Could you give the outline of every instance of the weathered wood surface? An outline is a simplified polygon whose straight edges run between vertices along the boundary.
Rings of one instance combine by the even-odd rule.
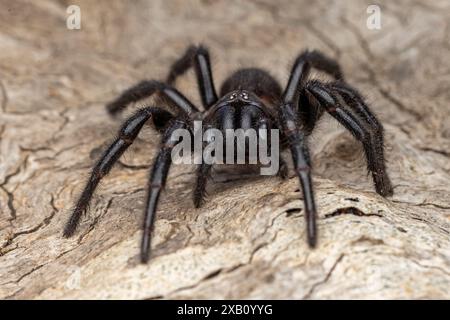
[[[450,3],[446,1],[382,1],[382,30],[366,29],[366,1],[315,1],[234,1],[132,1],[76,1],[82,12],[82,30],[74,31],[66,29],[67,1],[0,1],[0,298],[343,298],[450,298],[450,90]],[[320,242],[316,250],[307,249],[302,205],[296,177],[284,182],[277,178],[223,179],[211,184],[209,200],[202,209],[194,209],[191,200],[192,166],[174,166],[159,209],[153,241],[154,257],[148,265],[138,264],[140,229],[149,165],[159,142],[149,128],[104,181],[74,239],[65,240],[60,233],[93,162],[120,125],[108,117],[103,105],[125,88],[144,78],[163,78],[171,62],[191,43],[203,42],[211,47],[217,85],[238,66],[258,66],[267,68],[284,84],[294,56],[306,48],[317,48],[340,60],[349,81],[364,93],[385,125],[389,170],[395,189],[394,197],[386,200],[375,193],[366,172],[360,146],[331,119],[324,119],[311,141],[319,219]],[[191,74],[178,86],[198,103],[197,93]],[[349,206],[361,211],[359,216],[348,210],[338,215],[332,213]]]

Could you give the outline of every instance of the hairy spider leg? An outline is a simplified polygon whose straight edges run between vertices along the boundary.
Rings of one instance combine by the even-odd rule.
[[[208,49],[203,46],[190,46],[183,55],[183,56],[173,63],[170,69],[166,80],[169,85],[173,84],[179,76],[183,75],[188,70],[192,67],[194,67],[203,107],[207,110],[218,100],[214,84]]]
[[[298,58],[299,60],[303,60],[308,62],[314,68],[318,70],[326,73],[332,76],[337,80],[344,80],[344,76],[339,64],[336,60],[329,57],[325,55],[318,51],[314,50],[313,51],[305,50]]]
[[[377,192],[384,196],[391,196],[393,193],[393,188],[386,171],[384,152],[384,131],[383,127],[376,117],[374,113],[370,111],[370,110],[359,92],[343,83],[332,84],[333,87],[345,101],[346,105],[350,107],[367,125],[373,141],[373,144],[376,149],[374,156],[375,158],[368,162],[368,171],[372,173],[373,178]]]
[[[291,152],[295,171],[299,178],[303,193],[308,243],[310,247],[315,247],[317,239],[316,214],[316,208],[314,198],[314,194],[311,176],[311,166],[309,153],[306,138],[303,132],[299,130],[297,123],[298,122],[297,117],[293,109],[292,103],[286,103],[280,106],[280,125]]]
[[[393,190],[390,180],[386,171],[383,148],[382,127],[375,117],[364,103],[361,97],[356,95],[354,91],[350,91],[339,84],[324,84],[318,81],[312,81],[306,84],[306,91],[311,105],[316,104],[323,108],[349,131],[351,132],[354,137],[360,141],[363,145],[367,161],[368,169],[372,174],[376,190],[380,195],[385,196],[392,195]],[[347,105],[357,112],[361,117],[355,115],[344,108],[336,96],[341,95]]]
[[[150,177],[148,189],[149,189],[146,204],[145,214],[141,247],[141,262],[146,263],[149,259],[150,255],[151,233],[155,214],[157,207],[160,194],[165,184],[170,167],[172,163],[171,151],[179,141],[172,138],[172,133],[178,129],[185,129],[187,126],[187,122],[178,118],[173,121],[166,129],[161,140],[161,145],[160,150],[154,162]]]
[[[318,118],[321,116],[321,111],[316,107],[301,109],[305,102],[303,92],[305,84],[312,68],[328,73],[336,79],[343,79],[343,75],[339,65],[335,60],[328,57],[317,51],[304,51],[295,59],[286,88],[283,93],[283,103],[280,108],[280,125],[283,130],[291,151],[296,172],[299,177],[303,192],[305,207],[305,215],[307,227],[307,234],[308,242],[311,247],[315,246],[317,237],[316,216],[316,211],[311,176],[311,166],[306,138],[312,131]],[[299,124],[302,126],[300,131]]]
[[[109,103],[106,107],[108,111],[111,115],[116,115],[125,109],[129,104],[149,97],[156,93],[159,93],[166,98],[184,114],[189,115],[199,111],[183,94],[173,87],[156,80],[147,80],[141,82],[125,91],[116,99]]]
[[[223,130],[241,128],[280,128],[282,132],[281,141],[288,144],[292,157],[295,171],[299,179],[303,193],[308,244],[312,247],[316,246],[317,237],[316,212],[311,175],[311,163],[306,138],[312,132],[318,119],[326,111],[355,136],[363,145],[369,171],[372,175],[377,192],[384,196],[392,194],[392,187],[386,171],[383,146],[383,127],[368,107],[359,93],[343,81],[343,75],[337,62],[317,51],[304,51],[296,58],[284,93],[276,80],[266,71],[255,68],[239,69],[225,80],[220,91],[221,97],[234,90],[246,90],[253,93],[267,106],[280,106],[276,109],[261,107],[257,109],[243,105],[225,104],[205,118],[206,126]],[[159,108],[151,107],[140,110],[123,124],[116,139],[105,152],[93,169],[90,177],[63,232],[66,237],[71,236],[75,231],[82,215],[87,208],[94,192],[101,179],[108,173],[114,164],[135,139],[145,122],[151,118],[157,130],[163,133],[160,150],[154,162],[150,176],[144,222],[144,228],[141,245],[141,261],[147,262],[150,255],[151,232],[160,194],[165,184],[172,161],[170,152],[178,142],[170,138],[176,129],[188,128],[191,120],[199,111],[186,97],[172,86],[177,77],[185,73],[189,68],[194,67],[201,97],[205,110],[215,105],[218,100],[214,85],[208,50],[202,46],[191,46],[172,66],[167,78],[168,85],[155,80],[143,81],[128,89],[107,106],[109,112],[114,115],[125,109],[127,105],[157,93],[177,108],[180,115],[175,118],[172,114]],[[195,207],[200,206],[206,194],[206,184],[212,165],[203,162],[198,168],[196,174],[197,179],[193,196]],[[339,81],[325,84],[319,81],[307,81],[311,68],[327,73]],[[282,177],[287,177],[287,165],[281,158],[278,174]]]
[[[318,119],[323,115],[323,109],[315,106],[308,106],[308,102],[303,91],[305,82],[309,76],[311,68],[313,68],[326,73],[337,79],[342,80],[344,77],[340,67],[337,61],[331,58],[326,56],[320,52],[315,50],[311,51],[306,50],[299,54],[294,63],[289,80],[289,84],[286,88],[284,95],[284,100],[294,101],[294,105],[297,106],[297,111],[300,122],[302,126],[302,130],[307,135],[311,134]]]
[[[297,104],[299,95],[307,78],[309,75],[312,68],[322,71],[332,76],[336,79],[343,79],[343,74],[337,61],[324,55],[318,51],[309,51],[307,50],[303,52],[296,58],[290,74],[288,84],[283,94],[283,101],[292,101]]]
[[[148,107],[138,111],[128,119],[124,123],[119,131],[118,136],[104,153],[93,169],[90,177],[76,204],[75,208],[71,216],[64,229],[64,236],[69,237],[73,235],[78,225],[82,215],[88,207],[93,194],[101,179],[108,174],[111,169],[116,162],[125,151],[133,142],[144,125],[151,117],[157,129],[161,129],[173,116],[168,112],[160,108],[154,107]]]

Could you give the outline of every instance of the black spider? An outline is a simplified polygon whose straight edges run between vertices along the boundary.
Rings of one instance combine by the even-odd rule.
[[[141,247],[141,261],[148,262],[150,252],[150,234],[160,193],[165,183],[171,163],[171,151],[176,144],[170,137],[173,131],[182,127],[192,131],[192,123],[194,119],[202,119],[211,126],[223,130],[227,128],[280,128],[282,144],[290,149],[295,170],[299,178],[303,193],[308,243],[313,248],[316,243],[316,212],[311,175],[311,164],[306,139],[311,133],[322,114],[326,111],[352,133],[354,137],[362,143],[367,161],[368,170],[372,174],[376,191],[383,196],[392,195],[393,191],[386,169],[383,151],[383,127],[369,109],[360,94],[353,88],[344,82],[342,73],[337,62],[316,51],[305,51],[298,56],[293,66],[287,86],[283,92],[277,81],[264,70],[254,68],[248,69],[241,69],[232,74],[223,84],[218,98],[214,86],[208,51],[204,46],[191,46],[180,59],[173,64],[165,83],[153,80],[141,82],[127,90],[107,106],[108,111],[114,115],[125,109],[127,105],[157,93],[178,110],[177,116],[158,107],[147,107],[140,110],[128,119],[121,128],[117,138],[105,152],[94,168],[88,181],[64,230],[64,236],[69,237],[75,232],[82,215],[85,211],[99,182],[110,170],[113,165],[132,143],[145,123],[151,119],[156,129],[162,133],[161,148],[155,160],[151,174],[145,212],[144,229]],[[194,67],[204,109],[200,111],[181,93],[172,86],[177,77],[185,73],[190,67]],[[198,166],[193,198],[196,208],[201,205],[205,195],[206,183],[212,166],[204,163]],[[312,67],[331,75],[336,81],[326,83],[315,80],[307,80]],[[280,159],[280,174],[284,179],[287,175],[286,163]]]

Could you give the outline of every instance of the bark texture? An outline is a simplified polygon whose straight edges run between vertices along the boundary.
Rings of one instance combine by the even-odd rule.
[[[450,58],[450,3],[446,1],[381,1],[381,30],[369,30],[366,26],[368,1],[226,1],[46,1],[14,1],[0,0],[0,298],[22,299],[81,298],[153,299],[158,298],[450,298]],[[122,90],[144,78],[163,79],[171,62],[191,43],[201,42],[211,48],[217,87],[232,70],[246,65],[266,68],[285,85],[292,60],[305,48],[318,49],[340,60],[349,83],[362,91],[384,124],[389,173],[396,189],[392,199],[385,199],[376,194],[366,171],[360,145],[329,117],[325,117],[311,139],[320,236],[317,250],[306,247],[303,205],[297,179],[243,177],[238,174],[219,175],[210,185],[208,200],[202,209],[194,209],[191,199],[193,167],[173,166],[157,217],[153,241],[153,258],[147,266],[138,263],[140,229],[149,167],[159,142],[154,132],[148,127],[101,185],[74,239],[62,239],[62,228],[95,160],[121,124],[108,117],[103,106]],[[66,7],[77,3],[81,9],[81,30],[66,29]],[[177,84],[194,102],[199,102],[192,72]]]

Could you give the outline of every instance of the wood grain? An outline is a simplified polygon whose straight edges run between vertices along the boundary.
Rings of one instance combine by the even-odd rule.
[[[450,60],[450,9],[448,1],[381,1],[382,30],[367,30],[367,1],[278,1],[163,1],[76,1],[82,10],[82,30],[68,30],[65,25],[67,1],[0,1],[0,15],[0,298],[18,299],[89,298],[147,299],[168,298],[291,298],[300,299],[365,298],[450,298]],[[124,89],[142,79],[163,79],[170,65],[188,44],[202,42],[211,48],[217,87],[232,70],[244,66],[258,66],[268,69],[284,84],[294,57],[305,48],[319,49],[339,60],[349,82],[363,92],[386,128],[388,168],[396,191],[393,198],[385,199],[376,194],[366,172],[360,145],[327,116],[311,139],[320,234],[317,250],[306,247],[303,206],[296,179],[263,178],[218,174],[210,184],[208,200],[202,209],[194,209],[191,199],[193,176],[191,166],[173,166],[160,206],[153,241],[153,258],[147,266],[138,263],[140,230],[148,171],[159,140],[149,127],[103,182],[74,239],[63,239],[62,228],[93,164],[121,123],[108,117],[103,106]],[[198,104],[199,100],[192,73],[176,85]]]

